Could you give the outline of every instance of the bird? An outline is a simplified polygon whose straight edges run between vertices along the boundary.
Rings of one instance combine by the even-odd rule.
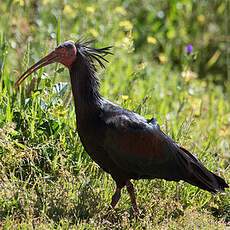
[[[69,71],[70,79],[75,108],[77,129],[82,144],[89,155],[105,172],[109,173],[116,184],[115,192],[112,197],[110,206],[113,210],[120,199],[122,188],[126,187],[131,201],[131,206],[135,214],[139,212],[136,200],[136,193],[133,184],[130,180],[149,179],[164,179],[170,181],[178,181],[182,180],[214,194],[218,192],[222,192],[229,187],[225,180],[210,171],[191,153],[183,147],[178,144],[161,130],[155,118],[148,120],[136,113],[119,106],[102,97],[99,91],[100,83],[97,72],[99,66],[105,69],[106,56],[111,54],[112,45],[102,48],[95,48],[90,41],[66,41],[58,46],[46,56],[33,65],[20,76],[14,85],[17,87],[31,74],[37,70],[52,63],[62,63]]]

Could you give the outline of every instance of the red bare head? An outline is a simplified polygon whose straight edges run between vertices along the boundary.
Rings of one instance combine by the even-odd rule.
[[[57,62],[62,64],[68,68],[70,69],[71,66],[75,59],[76,59],[77,49],[74,42],[70,41],[67,41],[57,47],[56,49],[43,58],[41,59],[27,70],[26,72],[22,74],[15,84],[16,87],[20,85],[22,82],[24,80],[31,74],[42,67],[46,66],[52,63]]]

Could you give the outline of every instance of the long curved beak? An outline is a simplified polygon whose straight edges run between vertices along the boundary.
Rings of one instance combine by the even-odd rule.
[[[31,74],[37,70],[41,68],[57,61],[57,57],[58,57],[57,53],[54,51],[52,51],[52,52],[48,54],[48,55],[41,59],[27,70],[27,71],[22,74],[16,82],[15,85],[15,87],[17,87]]]

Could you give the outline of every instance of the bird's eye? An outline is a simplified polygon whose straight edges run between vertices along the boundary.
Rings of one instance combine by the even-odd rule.
[[[73,48],[73,44],[71,43],[64,43],[64,47],[68,49],[72,49]]]

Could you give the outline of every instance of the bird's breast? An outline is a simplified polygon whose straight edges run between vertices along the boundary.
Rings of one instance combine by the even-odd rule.
[[[78,119],[77,121],[77,125],[78,133],[80,137],[81,141],[83,145],[87,150],[89,149],[92,151],[103,142],[104,136],[104,132],[103,125],[100,120],[96,117],[89,117],[91,118],[84,117],[86,118]]]

